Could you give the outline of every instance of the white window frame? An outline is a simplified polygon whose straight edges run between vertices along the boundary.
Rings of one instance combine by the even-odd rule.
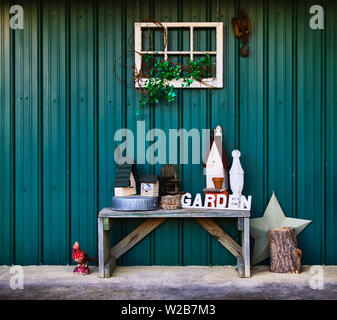
[[[135,25],[135,62],[136,74],[141,70],[142,60],[142,54],[163,54],[165,61],[170,54],[177,55],[189,55],[191,61],[194,55],[200,55],[208,53],[216,56],[216,78],[206,78],[202,80],[204,83],[194,80],[190,86],[185,88],[207,88],[211,87],[216,88],[223,88],[223,22],[162,22],[161,25],[166,31],[167,35],[167,28],[190,28],[190,51],[167,51],[167,40],[166,42],[166,46],[163,51],[142,51],[142,29],[149,28],[160,28],[157,23],[149,22],[137,22]],[[194,51],[193,47],[194,43],[193,36],[194,28],[216,28],[216,51]],[[144,87],[149,78],[142,78],[135,82],[135,87]],[[177,88],[182,88],[183,80],[173,80],[169,82],[172,85]]]

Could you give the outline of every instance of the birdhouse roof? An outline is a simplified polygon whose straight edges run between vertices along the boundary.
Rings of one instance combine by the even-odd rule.
[[[210,146],[205,158],[203,162],[203,167],[206,167],[207,161],[211,151],[213,145],[214,143],[218,151],[221,156],[222,161],[224,169],[225,168],[229,168],[231,165],[231,163],[228,155],[225,149],[221,140],[222,139],[215,139],[214,136],[214,130],[212,130],[212,133],[210,139]]]
[[[140,176],[140,182],[143,183],[155,183],[159,178],[159,176],[157,175],[148,174],[144,174]]]
[[[114,187],[129,187],[130,185],[130,180],[131,172],[132,172],[135,179],[136,179],[136,175],[135,164],[124,164],[120,165],[117,165],[116,170],[114,185]]]

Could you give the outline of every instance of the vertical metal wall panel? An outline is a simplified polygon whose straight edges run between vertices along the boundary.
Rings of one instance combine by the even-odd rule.
[[[335,1],[325,0],[325,30],[311,30],[309,26],[309,8],[315,1],[265,1],[169,0],[162,2],[152,0],[100,1],[78,1],[60,2],[22,1],[25,13],[24,30],[9,30],[9,1],[0,1],[0,96],[1,102],[0,159],[1,196],[0,231],[0,264],[70,263],[71,244],[77,240],[92,257],[97,255],[96,217],[98,209],[110,205],[115,171],[114,149],[120,142],[113,141],[115,131],[120,128],[129,128],[135,135],[135,158],[137,162],[137,121],[144,120],[146,129],[160,128],[167,134],[170,128],[198,129],[213,128],[219,123],[223,128],[224,144],[229,154],[235,148],[241,149],[245,180],[244,194],[253,194],[253,217],[261,217],[271,193],[275,192],[287,216],[309,219],[314,222],[298,237],[304,264],[335,264],[337,260],[336,231],[336,122],[336,29],[337,9]],[[163,21],[222,21],[224,25],[224,87],[210,92],[204,89],[178,89],[176,102],[147,106],[140,115],[136,115],[140,94],[132,85],[133,77],[130,67],[134,60],[134,22],[152,18]],[[235,264],[235,259],[193,220],[173,220],[165,223],[120,259],[119,265],[178,264]],[[245,8],[252,22],[252,33],[249,40],[250,54],[246,59],[239,55],[239,42],[233,35],[231,20],[240,6]],[[202,165],[190,163],[179,166],[184,190],[196,194],[206,185]],[[142,220],[118,221],[113,227],[112,243],[116,242],[140,224]],[[139,172],[159,173],[161,165],[139,164]],[[233,221],[219,221],[222,227],[238,240]],[[186,42],[184,32],[174,32],[170,40],[182,44]],[[211,43],[211,36],[206,32],[196,37],[199,44]],[[121,62],[117,77],[114,72],[115,61],[121,56]],[[167,157],[171,152],[167,141]],[[191,138],[188,152],[191,159]],[[154,141],[146,141],[147,148]]]
[[[67,136],[68,126],[68,101],[67,93],[68,75],[66,62],[67,50],[66,9],[65,3],[52,1],[43,3],[43,17],[42,40],[43,68],[42,79],[43,95],[42,99],[43,107],[43,200],[43,264],[65,264],[69,262],[69,214],[67,197],[68,191],[67,178],[68,166],[67,168],[68,148]]]
[[[205,264],[209,264],[210,258],[210,236],[194,219],[186,219],[183,223],[183,265]],[[188,131],[192,129],[208,128],[208,117],[207,119],[209,105],[207,103],[207,95],[206,90],[185,89],[181,91],[182,97],[182,127]],[[189,163],[183,165],[184,189],[194,195],[202,190],[205,186],[205,179],[203,173],[203,169],[201,164],[192,164],[192,139],[189,137],[188,146],[184,145],[180,140],[181,145],[188,150]],[[184,1],[182,5],[182,21],[190,22],[199,21],[207,21],[206,12],[206,3],[201,0],[199,1]],[[194,39],[199,42],[204,43],[205,39],[201,36]]]
[[[245,183],[243,193],[252,195],[254,200],[252,203],[252,217],[260,216],[263,211],[264,175],[264,154],[266,146],[264,146],[264,62],[263,22],[263,0],[255,0],[253,1],[245,1],[239,4],[245,8],[252,24],[252,32],[249,43],[250,49],[250,54],[248,58],[240,56],[239,93],[239,141],[238,146],[241,152],[241,162],[245,172]]]
[[[178,219],[168,219],[165,223],[161,224],[153,233],[154,251],[154,264],[161,265],[180,265],[182,260],[181,236],[181,226],[183,222]],[[167,138],[168,139],[170,129],[179,129],[179,101],[182,89],[177,91],[178,98],[173,102],[167,103],[169,102],[162,103],[162,107],[160,108],[155,107],[154,122],[154,127],[159,128],[164,131]],[[166,22],[179,21],[180,7],[180,2],[177,0],[171,0],[163,2],[157,2],[154,9],[154,15],[159,21]],[[174,45],[178,47],[181,42],[183,36],[182,32],[169,32],[168,46]],[[171,148],[168,140],[166,142],[166,158],[168,162],[170,155],[178,153],[178,151]],[[159,175],[162,164],[157,163],[155,167],[155,172]]]
[[[236,68],[238,63],[238,59],[236,39],[231,26],[231,19],[236,15],[235,0],[224,3],[220,1],[212,1],[209,9],[211,16],[211,21],[219,21],[224,23],[224,45],[223,64],[224,84],[222,89],[213,90],[210,95],[210,119],[209,128],[215,128],[219,123],[222,127],[223,133],[223,142],[229,156],[231,156],[231,151],[235,148],[236,138],[235,134],[236,130],[236,124],[235,120],[236,116],[236,106],[237,100],[235,94],[235,84],[238,77],[236,73]]]
[[[312,220],[313,222],[299,238],[299,246],[303,251],[303,264],[323,263],[322,241],[324,236],[322,231],[324,215],[322,210],[323,202],[321,191],[325,184],[325,178],[322,174],[322,161],[323,153],[321,137],[322,137],[322,120],[324,116],[324,108],[322,105],[322,54],[321,52],[322,30],[312,30],[309,26],[309,8],[316,3],[312,1],[306,1],[298,3],[297,26],[298,24],[297,43],[297,115],[297,217]]]
[[[11,199],[11,191],[13,184],[11,172],[12,172],[12,165],[11,156],[12,152],[11,129],[12,116],[11,111],[11,86],[10,84],[11,78],[10,74],[11,70],[11,53],[9,21],[9,8],[8,1],[1,1],[0,4],[0,102],[0,148],[1,152],[0,157],[0,240],[0,264],[10,264],[13,260],[13,225]]]
[[[265,59],[268,65],[267,73],[268,77],[265,90],[267,94],[266,106],[268,115],[267,129],[267,145],[268,163],[266,164],[268,172],[268,177],[266,189],[268,199],[274,191],[284,211],[287,216],[295,216],[297,212],[293,212],[293,206],[292,202],[294,189],[293,170],[293,155],[292,151],[293,133],[292,127],[293,117],[293,108],[297,108],[293,103],[293,90],[294,86],[293,81],[293,59],[292,34],[293,22],[292,1],[288,0],[274,2],[269,2],[268,15],[268,23],[266,27],[268,31],[267,38],[267,51],[268,55]]]
[[[208,127],[213,128],[220,124],[223,131],[223,143],[229,156],[231,157],[231,151],[235,149],[236,137],[236,112],[237,102],[235,92],[235,86],[237,75],[235,71],[237,67],[238,59],[235,36],[232,30],[231,22],[231,18],[236,15],[235,6],[235,1],[229,1],[225,2],[219,1],[213,1],[209,3],[208,11],[210,14],[209,20],[214,21],[224,21],[224,42],[223,71],[224,77],[223,81],[224,85],[222,89],[213,90],[209,95],[210,105]],[[211,257],[210,264],[220,265],[235,264],[235,258],[213,237],[211,237]],[[218,219],[216,222],[227,232],[239,240],[239,232],[234,232],[236,220]]]
[[[41,262],[41,241],[39,181],[40,158],[39,145],[40,126],[38,113],[40,104],[40,79],[39,74],[40,70],[39,23],[40,7],[38,2],[34,1],[25,4],[24,11],[25,26],[23,30],[16,29],[14,37],[15,45],[15,135],[15,249],[15,264],[36,264]]]
[[[132,66],[134,62],[134,23],[137,21],[149,20],[152,16],[151,9],[152,1],[145,1],[129,0],[124,2],[125,17],[124,24],[125,33],[124,36],[124,42],[125,62],[127,66],[125,69],[125,81],[126,87],[124,108],[126,117],[124,126],[133,132],[135,147],[137,144],[138,135],[137,130],[137,121],[145,121],[145,133],[153,127],[152,118],[153,106],[147,106],[140,115],[135,114],[139,104],[140,95],[137,90],[134,89],[134,77],[129,66]],[[153,234],[151,234],[135,246],[133,250],[128,251],[123,257],[123,264],[132,264],[147,265],[152,263]],[[141,219],[128,219],[125,223],[125,227],[124,234],[130,232],[144,221]],[[141,164],[136,168],[140,174],[142,173],[151,172],[152,168],[146,161],[146,164]],[[137,155],[137,149],[136,147],[134,157],[137,163],[140,162]],[[151,144],[146,141],[145,146],[147,147]],[[144,140],[146,138],[141,134]]]
[[[95,77],[96,68],[95,53],[95,8],[93,2],[73,1],[70,8],[70,17],[71,21],[70,30],[71,37],[70,42],[70,67],[71,85],[70,128],[70,152],[71,164],[70,171],[71,175],[70,180],[71,189],[70,193],[71,209],[71,243],[78,241],[82,247],[86,250],[89,255],[95,256],[97,252],[97,230],[96,226],[97,216],[97,182],[97,169],[96,130],[96,118],[97,106],[95,98],[95,89],[97,84]]]
[[[114,135],[117,130],[124,127],[124,93],[125,89],[121,81],[123,77],[122,70],[123,44],[124,34],[123,32],[124,24],[123,16],[124,14],[122,2],[112,1],[107,0],[100,5],[98,14],[99,18],[98,23],[98,60],[99,74],[98,81],[99,85],[98,92],[98,138],[99,144],[98,161],[98,176],[99,182],[98,186],[99,208],[107,207],[111,205],[111,198],[114,192],[114,179],[115,173],[114,150],[119,143],[114,141]],[[123,237],[124,220],[116,220],[112,226],[112,245]]]
[[[326,69],[324,70],[326,73],[326,89],[325,93],[326,103],[326,185],[326,194],[324,200],[326,204],[326,227],[325,231],[326,247],[326,259],[325,264],[337,264],[337,214],[336,216],[337,208],[337,127],[337,70],[336,66],[337,56],[337,1],[329,1],[325,9],[326,15],[326,23],[325,27],[326,37]]]

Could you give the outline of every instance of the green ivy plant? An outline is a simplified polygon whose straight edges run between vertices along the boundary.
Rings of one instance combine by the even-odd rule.
[[[206,54],[206,56],[196,61],[189,60],[186,70],[187,75],[183,77],[183,69],[181,65],[173,64],[168,60],[163,61],[158,59],[156,61],[152,55],[144,55],[143,59],[145,63],[154,65],[149,72],[149,78],[146,83],[145,87],[142,88],[142,96],[140,100],[140,104],[136,114],[139,115],[141,110],[148,104],[154,104],[159,103],[160,100],[166,100],[171,103],[175,100],[176,94],[174,90],[174,86],[168,83],[172,80],[177,80],[182,79],[182,87],[188,87],[192,84],[194,80],[201,81],[205,78],[210,77],[212,73],[212,63],[209,54]]]

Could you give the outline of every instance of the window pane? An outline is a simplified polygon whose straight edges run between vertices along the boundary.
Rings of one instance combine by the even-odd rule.
[[[149,28],[143,27],[142,30],[142,51],[164,51],[164,34],[163,29],[159,28]]]
[[[182,77],[188,76],[188,63],[190,59],[190,56],[188,55],[169,55],[168,60],[174,65],[180,65],[182,68]]]
[[[144,79],[145,78],[155,77],[157,73],[157,70],[154,69],[154,66],[155,62],[162,61],[164,60],[164,55],[153,55],[147,54],[142,56],[142,68],[141,75]]]
[[[214,28],[194,28],[193,43],[194,47],[194,51],[216,51],[216,29]]]
[[[190,29],[188,28],[168,28],[168,51],[189,51],[190,49]]]
[[[200,68],[202,78],[215,78],[216,76],[216,55],[209,55],[208,57],[205,55],[194,55],[194,57],[193,61],[202,61],[205,63],[202,63]],[[207,62],[208,61],[210,61],[211,65]]]

